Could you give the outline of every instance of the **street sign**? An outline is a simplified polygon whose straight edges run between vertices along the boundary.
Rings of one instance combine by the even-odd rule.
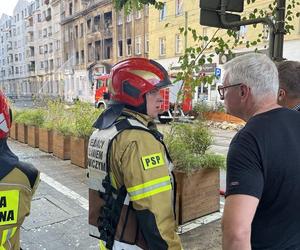
[[[215,76],[218,78],[220,78],[221,74],[221,68],[215,68]]]

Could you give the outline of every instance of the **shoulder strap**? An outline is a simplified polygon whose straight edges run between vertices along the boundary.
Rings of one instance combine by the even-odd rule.
[[[16,166],[16,168],[17,168],[23,172],[27,177],[30,183],[31,187],[32,188],[33,188],[37,178],[38,174],[38,170],[31,164],[20,161]]]

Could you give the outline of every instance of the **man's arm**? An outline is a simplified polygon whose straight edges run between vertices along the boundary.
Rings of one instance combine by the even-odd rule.
[[[224,211],[222,221],[222,225],[223,237],[222,242],[223,250],[251,250],[250,238],[251,234],[251,226],[254,215],[259,202],[259,199],[253,196],[248,195],[244,195],[234,194],[236,195],[231,195],[226,198],[225,203]]]

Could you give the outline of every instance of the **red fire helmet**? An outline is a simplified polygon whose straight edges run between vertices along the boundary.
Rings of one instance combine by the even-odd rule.
[[[0,90],[0,139],[6,138],[8,135],[11,124],[10,114],[9,110],[9,106],[5,96],[4,95]]]
[[[111,70],[110,77],[109,90],[111,97],[111,99],[121,103],[130,105],[136,107],[141,106],[144,102],[144,95],[154,89],[164,88],[172,84],[169,78],[166,70],[160,64],[155,61],[144,58],[131,58],[120,62],[113,66]]]

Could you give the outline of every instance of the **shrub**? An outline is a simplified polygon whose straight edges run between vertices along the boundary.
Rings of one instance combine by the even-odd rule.
[[[72,128],[72,134],[73,134],[78,137],[88,137],[92,134],[93,130],[92,126],[96,119],[97,119],[101,112],[101,110],[99,109],[94,108],[91,104],[79,101],[77,101],[73,107],[72,110],[74,121],[74,125]]]
[[[172,125],[170,132],[166,134],[165,140],[175,167],[176,169],[181,170],[185,172],[190,172],[197,169],[202,168],[225,168],[225,159],[222,155],[210,154],[206,153],[207,150],[212,143],[212,136],[207,128],[199,121],[193,124],[176,124]]]
[[[72,112],[70,112],[70,108],[60,101],[48,101],[47,106],[45,118],[45,122],[43,123],[43,127],[49,129],[53,129],[64,135],[68,135],[71,134],[72,128],[74,125],[74,120],[72,116]]]
[[[28,109],[24,109],[20,110],[15,110],[14,113],[13,118],[14,116],[14,121],[17,123],[23,124],[27,124],[30,119],[30,110]]]

